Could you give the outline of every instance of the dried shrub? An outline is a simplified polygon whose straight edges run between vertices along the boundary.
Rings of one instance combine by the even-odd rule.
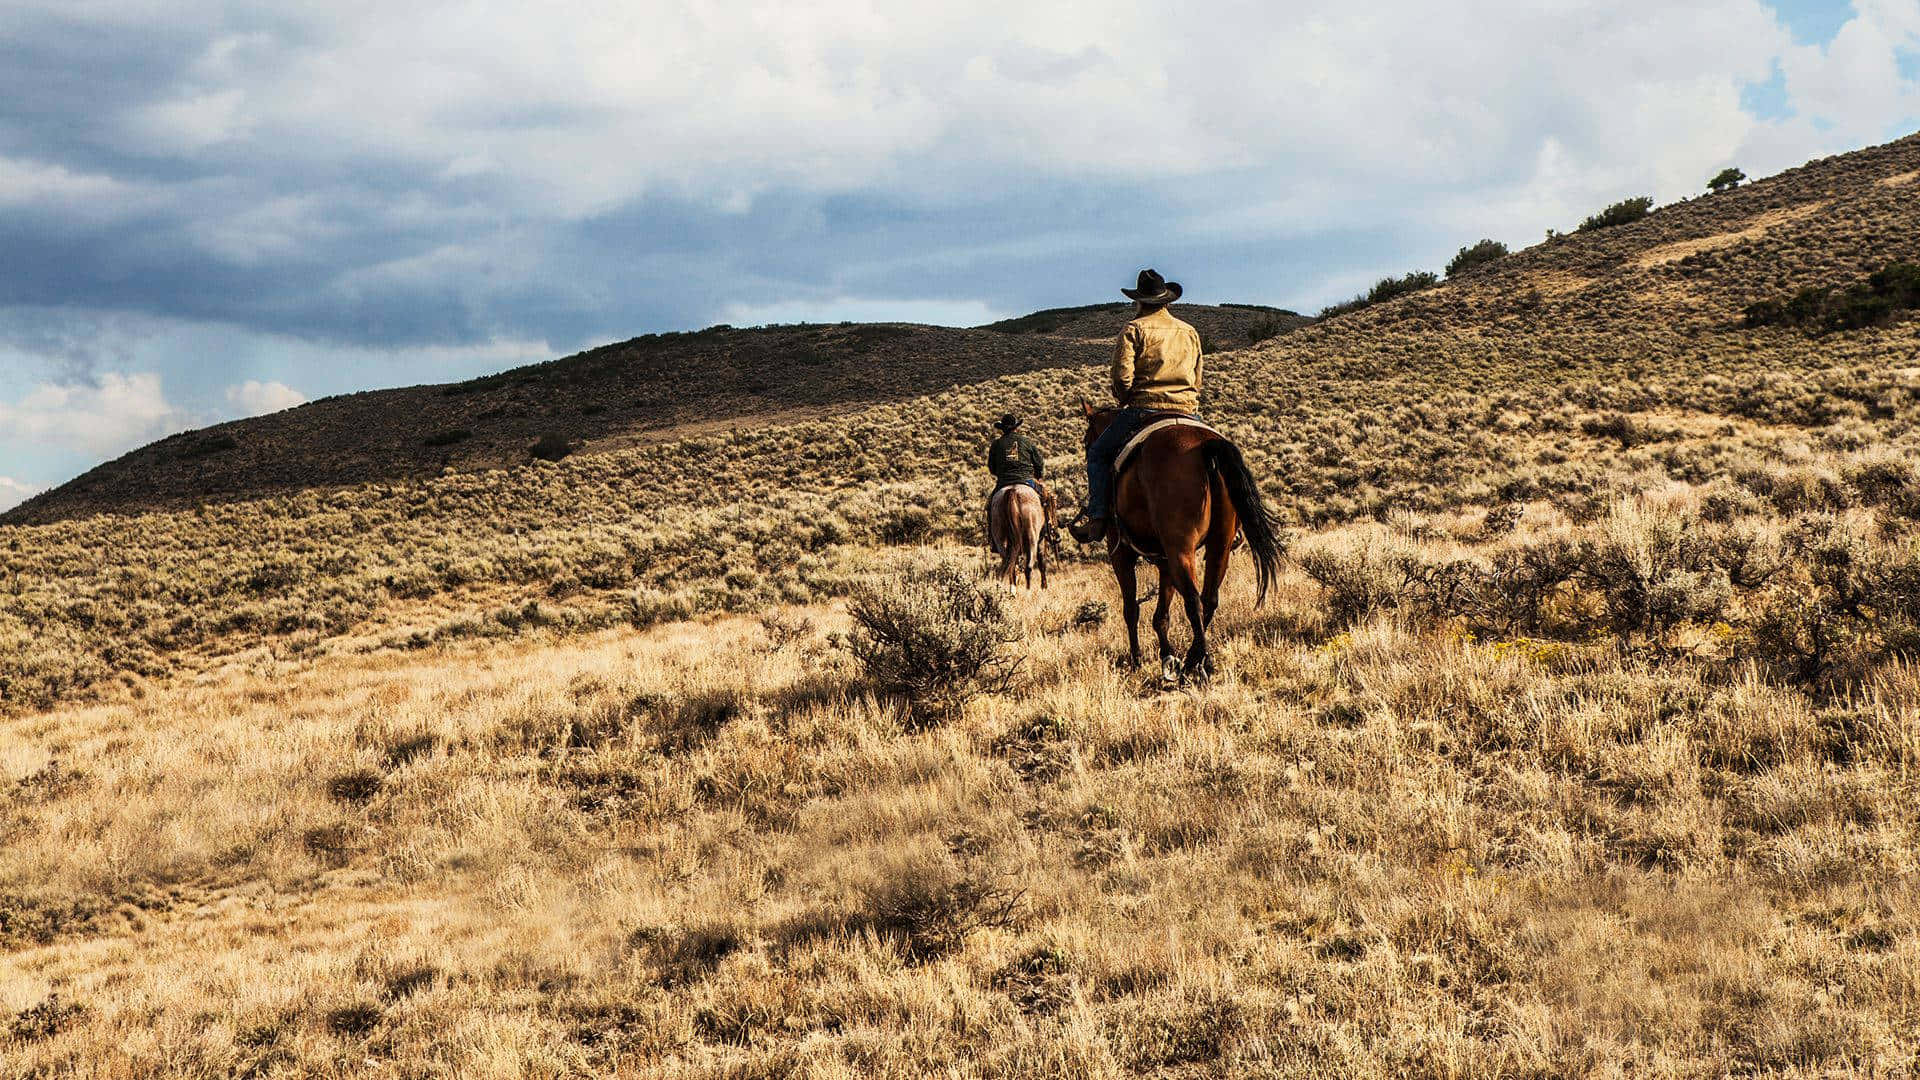
[[[927,853],[892,864],[864,889],[861,923],[881,937],[895,941],[909,962],[922,962],[944,956],[958,949],[970,934],[982,928],[1011,926],[1025,893],[941,853]]]
[[[87,1013],[86,1007],[77,1003],[63,1001],[57,993],[40,1002],[16,1013],[8,1021],[4,1031],[10,1040],[22,1043],[44,1040],[57,1035]]]
[[[885,544],[904,545],[923,543],[933,534],[933,514],[926,506],[910,505],[893,509],[881,519],[877,527],[878,536]]]
[[[1348,547],[1317,548],[1300,553],[1295,560],[1300,569],[1323,587],[1329,618],[1337,625],[1351,625],[1381,611],[1399,608],[1413,596],[1413,586],[1428,573],[1428,566],[1415,551],[1388,540],[1373,537]]]
[[[1716,563],[1714,546],[1703,534],[1697,516],[1622,501],[1602,527],[1599,536],[1582,541],[1578,550],[1582,575],[1603,592],[1612,630],[1623,637],[1661,640],[1680,623],[1714,620],[1720,616],[1733,595],[1725,571]]]
[[[366,769],[357,769],[332,777],[326,784],[328,795],[338,801],[353,804],[366,803],[377,794],[383,782],[382,774]]]
[[[1856,525],[1834,518],[1814,518],[1803,521],[1789,536],[1786,547],[1792,570],[1769,592],[1749,628],[1756,656],[1776,663],[1804,685],[1826,688],[1852,683],[1883,658],[1920,653],[1920,556],[1911,550],[1877,547]]]
[[[1020,635],[1008,620],[1000,594],[978,587],[972,576],[955,564],[945,562],[913,568],[857,592],[848,607],[856,627],[845,643],[862,668],[867,685],[878,695],[903,702],[908,718],[917,724],[935,723],[950,718],[976,696],[1008,690],[1020,662],[1011,652]]]
[[[382,1014],[377,1004],[357,1003],[328,1011],[325,1017],[326,1027],[335,1034],[345,1037],[360,1038],[370,1033],[380,1022]]]
[[[643,927],[634,931],[628,938],[628,946],[645,955],[655,968],[660,985],[669,989],[683,986],[699,980],[716,968],[722,960],[745,947],[749,941],[741,928],[729,923],[708,923],[689,928],[667,927]]]
[[[535,458],[547,461],[558,461],[570,455],[574,449],[572,442],[563,434],[555,432],[542,433],[530,448],[531,455]]]
[[[1480,529],[1482,535],[1488,537],[1496,537],[1512,533],[1526,512],[1526,505],[1521,502],[1509,502],[1490,508],[1482,518]]]
[[[1097,627],[1105,622],[1109,615],[1109,608],[1105,601],[1096,599],[1082,602],[1076,609],[1071,621],[1072,627],[1085,628]]]
[[[1808,287],[1787,297],[1756,301],[1743,309],[1745,327],[1790,326],[1817,332],[1849,330],[1886,324],[1920,304],[1920,264],[1894,262],[1869,275],[1866,280],[1844,288]]]

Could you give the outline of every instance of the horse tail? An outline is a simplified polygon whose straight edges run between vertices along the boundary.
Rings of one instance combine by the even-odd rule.
[[[1240,527],[1255,558],[1258,586],[1256,607],[1263,603],[1265,594],[1278,573],[1282,547],[1274,522],[1238,448],[1230,441],[1219,439],[1204,443],[1203,453],[1208,469],[1220,477],[1240,522]]]

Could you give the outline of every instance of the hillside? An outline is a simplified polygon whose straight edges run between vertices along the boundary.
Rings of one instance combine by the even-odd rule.
[[[461,472],[412,481],[311,489],[169,513],[3,528],[13,596],[0,615],[0,632],[26,644],[5,654],[0,701],[38,701],[130,675],[155,675],[263,641],[315,648],[342,635],[495,632],[494,609],[535,598],[551,606],[544,617],[593,625],[806,598],[842,588],[841,555],[867,544],[973,537],[976,461],[992,416],[1021,407],[1074,495],[1078,395],[1102,393],[1097,370],[1067,365],[1057,339],[978,332],[1010,364],[1056,355],[1064,366],[978,382],[938,367],[943,392],[874,405],[831,422],[709,426],[694,438],[540,463],[515,473]],[[1240,441],[1284,517],[1305,525],[1526,499],[1605,500],[1622,472],[1700,480],[1805,458],[1810,440],[1855,448],[1906,436],[1912,417],[1913,322],[1814,337],[1795,329],[1742,329],[1741,305],[1808,285],[1846,283],[1885,260],[1920,258],[1914,212],[1920,138],[1807,165],[1727,193],[1664,208],[1638,224],[1558,237],[1437,288],[1218,356],[1209,368],[1209,413]],[[522,389],[507,379],[469,394],[410,392],[428,416],[403,438],[494,409]],[[39,520],[84,495],[73,484],[19,509],[9,521]],[[262,432],[354,406],[346,399],[251,422]],[[219,454],[177,464],[183,477],[218,468]],[[437,472],[441,451],[414,446],[415,460]],[[104,559],[101,551],[140,553],[133,564]],[[1742,445],[1715,434],[1732,421]],[[553,370],[597,370],[586,358]],[[261,468],[298,468],[283,454]]]
[[[0,1060],[27,1076],[1072,1077],[1906,1076],[1920,1067],[1920,543],[1920,320],[1903,307],[1849,330],[1746,325],[1746,305],[1860,282],[1892,261],[1920,261],[1920,137],[1825,160],[1611,229],[1560,236],[1428,291],[1303,327],[1210,361],[1206,412],[1238,442],[1289,532],[1287,569],[1264,609],[1236,567],[1214,630],[1222,674],[1175,688],[1119,667],[1118,597],[1098,560],[1068,564],[1047,594],[975,594],[986,425],[1019,406],[1073,503],[1083,395],[1102,391],[1100,368],[1062,364],[875,402],[849,415],[725,427],[548,462],[221,500],[192,508],[0,526]],[[1007,666],[941,713],[903,696],[873,625],[907,625],[938,645],[978,631]],[[1098,311],[1037,312],[1023,328],[1063,342]]]
[[[1097,362],[1125,315],[1125,304],[1072,309],[1072,318],[1014,320],[1028,325],[969,330],[906,324],[799,325],[650,335],[456,384],[415,386],[328,398],[275,414],[178,434],[128,453],[7,512],[0,522],[43,522],[101,512],[123,513],[266,494],[523,466],[544,435],[582,454],[838,413],[1004,375]],[[1194,305],[1182,309],[1215,347],[1243,345],[1256,325],[1277,333],[1308,321],[1263,307]]]

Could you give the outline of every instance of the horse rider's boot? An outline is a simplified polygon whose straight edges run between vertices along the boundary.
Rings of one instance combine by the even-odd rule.
[[[1090,543],[1103,538],[1107,531],[1107,519],[1103,517],[1087,518],[1084,514],[1069,526],[1069,534],[1082,543]]]

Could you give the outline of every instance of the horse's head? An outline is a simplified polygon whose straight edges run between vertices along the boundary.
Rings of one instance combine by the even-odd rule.
[[[1116,406],[1097,409],[1083,396],[1081,402],[1087,425],[1084,442],[1089,448],[1111,423],[1119,410]]]

